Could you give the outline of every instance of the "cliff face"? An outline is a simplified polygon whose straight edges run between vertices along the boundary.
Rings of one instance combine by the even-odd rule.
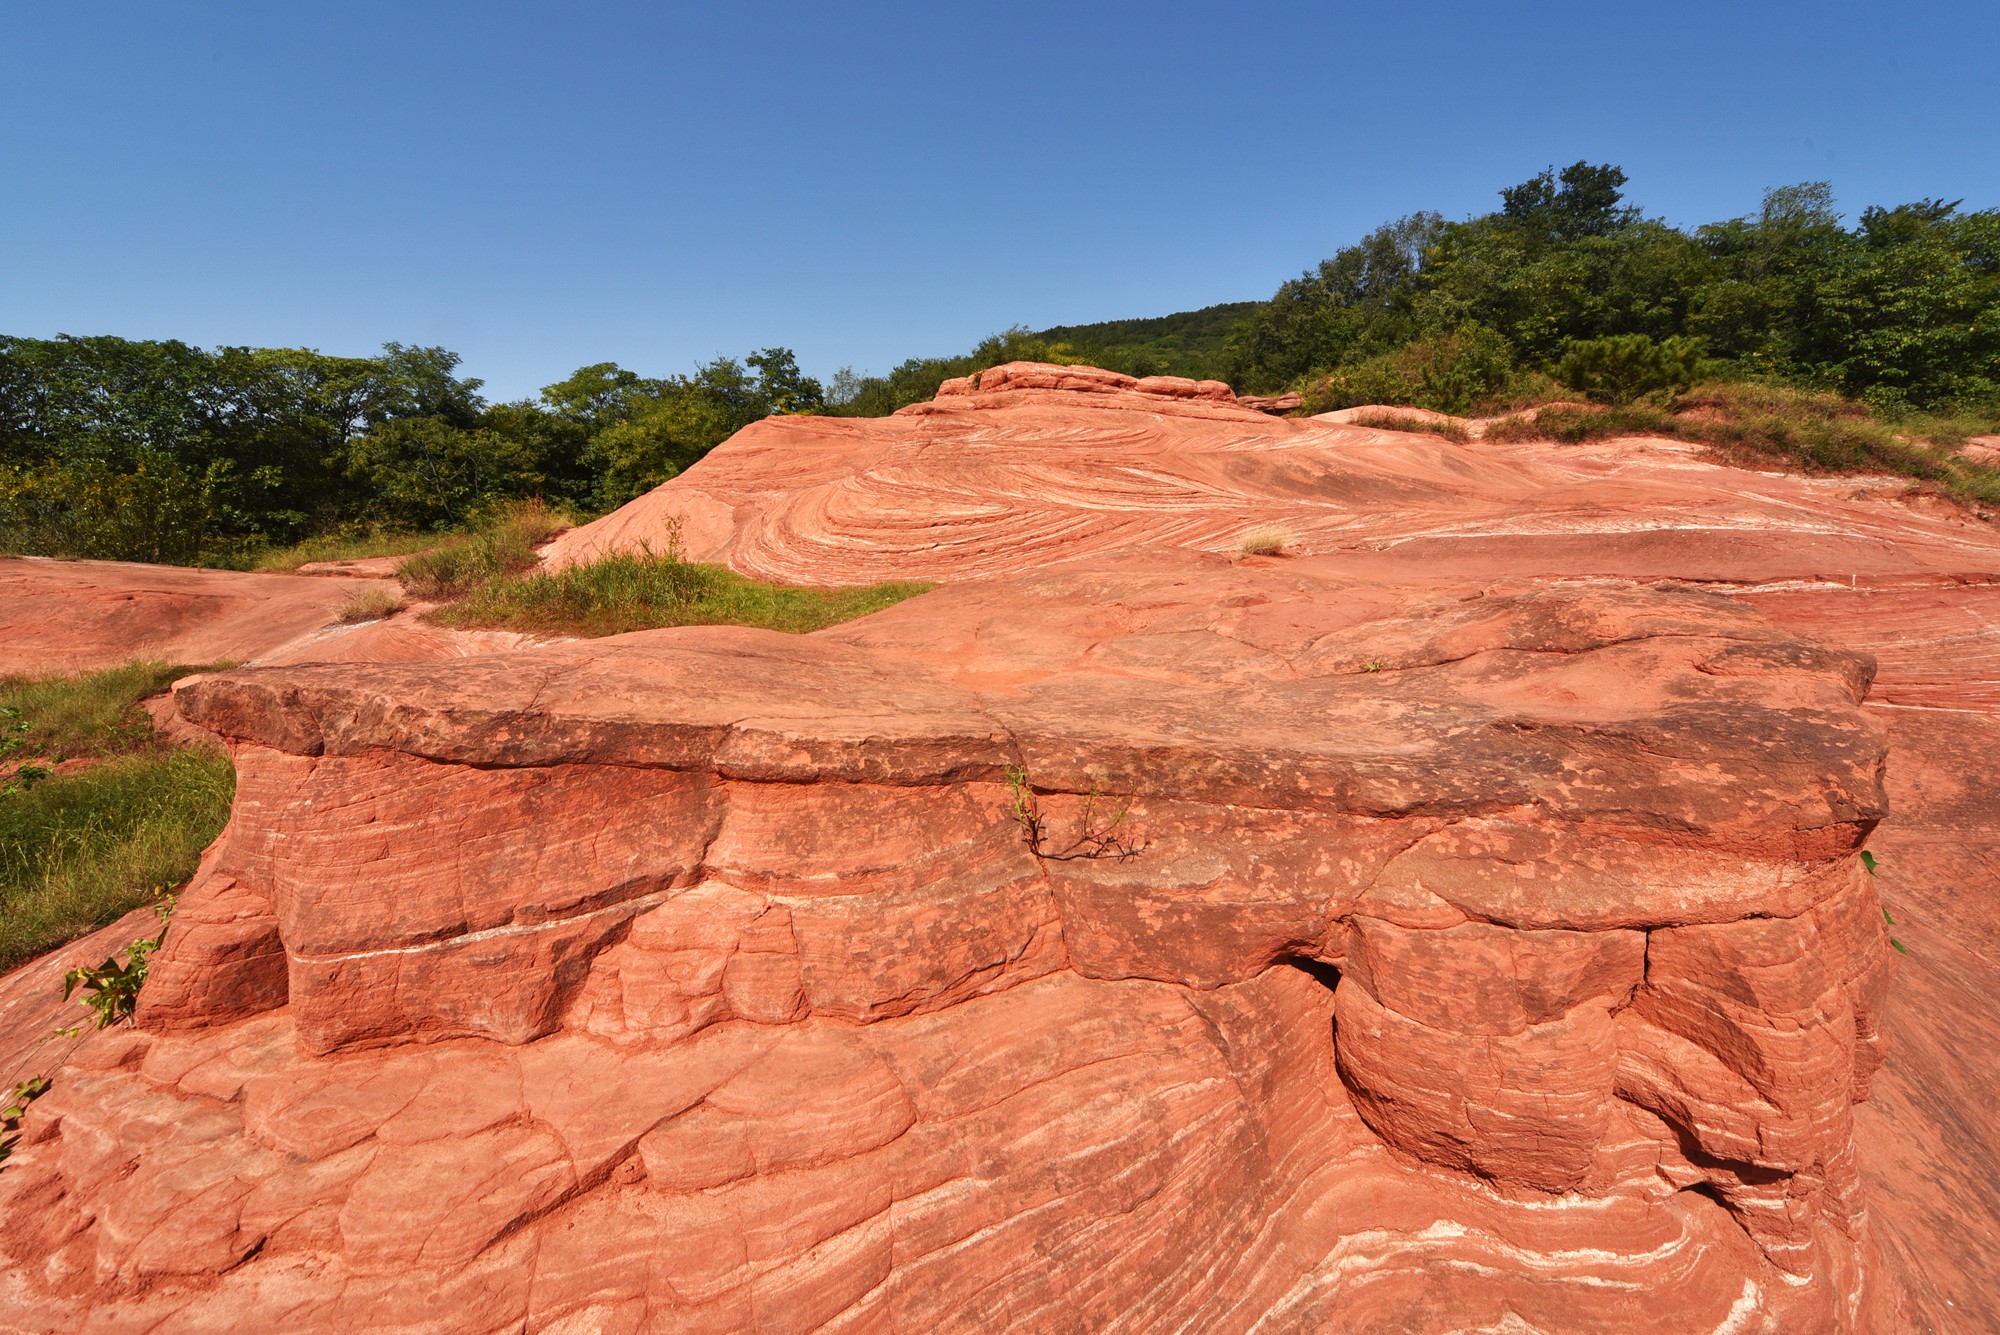
[[[807,638],[724,627],[663,631],[432,664],[299,664],[208,677],[181,689],[180,712],[231,742],[240,772],[235,814],[179,908],[131,1028],[93,1037],[34,1106],[0,1184],[8,1329],[545,1330],[1849,1330],[1889,1311],[1857,1168],[1855,1105],[1869,1096],[1893,955],[1860,849],[1884,815],[1884,736],[1867,699],[1875,661],[1776,624],[1746,598],[1626,579],[1685,525],[1684,558],[1785,581],[1872,512],[1784,528],[1781,478],[1708,509],[1683,457],[1640,477],[1614,456],[1506,454],[1248,414],[1205,385],[1063,384],[1049,367],[1006,372],[890,422],[833,425],[760,500],[725,495],[793,424],[760,426],[571,549],[677,517],[734,516],[712,552],[754,569],[775,550],[827,552],[822,579],[870,578],[901,550],[991,573]],[[998,537],[921,549],[900,519],[872,549],[851,522],[799,525],[893,471],[927,496],[1046,449],[1049,420],[1092,431],[1098,475],[1216,469],[1313,499],[1363,470],[1425,500],[1379,518],[1391,537],[1237,562],[1205,551],[1245,518],[1213,494],[1172,521],[1098,498],[1008,555]],[[1947,522],[1911,518],[1882,578],[1917,578],[1970,541]]]

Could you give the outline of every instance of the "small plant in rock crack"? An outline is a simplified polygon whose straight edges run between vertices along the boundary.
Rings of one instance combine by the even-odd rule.
[[[113,955],[94,968],[79,967],[66,972],[63,997],[67,1000],[81,989],[81,1001],[96,1017],[96,1028],[107,1028],[132,1015],[152,955],[164,940],[167,922],[175,902],[174,895],[163,893],[154,909],[162,927],[154,936],[134,941],[126,950],[127,960],[122,966]],[[58,1032],[65,1035],[75,1034],[80,1025]]]
[[[1862,865],[1871,877],[1877,875],[1878,862],[1871,852],[1864,850],[1859,854]],[[1900,941],[1891,935],[1889,942],[1898,953],[1908,956],[1908,951]],[[1882,910],[1885,923],[1891,926],[1895,925],[1894,920],[1886,905]]]
[[[1054,841],[1027,772],[1023,767],[1008,766],[1005,777],[1011,793],[1011,812],[1031,852],[1038,858],[1047,860],[1110,859],[1124,861],[1143,851],[1143,846],[1131,842],[1129,829],[1121,829],[1134,803],[1131,796],[1124,797],[1113,813],[1100,807],[1106,796],[1095,783],[1082,800],[1073,837],[1066,845]]]
[[[50,1081],[44,1077],[37,1077],[17,1083],[4,1106],[0,1108],[0,1163],[9,1158],[19,1135],[19,1124],[29,1105],[50,1089]]]

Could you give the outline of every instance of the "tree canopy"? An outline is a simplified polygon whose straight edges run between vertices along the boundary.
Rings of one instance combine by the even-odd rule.
[[[584,509],[611,508],[670,478],[741,427],[776,412],[811,412],[824,407],[823,390],[783,347],[713,361],[689,375],[650,380],[608,362],[584,367],[530,401],[490,404],[450,350],[388,343],[376,358],[337,357],[303,349],[196,348],[181,342],[62,336],[45,340],[0,336],[0,546],[19,552],[189,563],[238,561],[258,548],[350,527],[445,528],[463,523],[497,502],[539,495]]]

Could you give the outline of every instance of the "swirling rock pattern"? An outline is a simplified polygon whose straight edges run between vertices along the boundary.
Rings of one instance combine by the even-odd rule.
[[[1709,466],[1686,443],[1620,441],[1581,447],[1470,442],[1348,425],[1341,416],[1288,420],[1238,406],[1196,381],[1136,380],[1092,369],[1018,365],[993,369],[888,419],[774,418],[749,427],[667,486],[555,540],[543,557],[558,568],[617,551],[661,550],[677,525],[685,555],[781,582],[851,584],[888,579],[966,580],[1151,545],[1233,554],[1258,529],[1282,529],[1294,555],[1396,548],[1457,562],[1475,580],[1484,561],[1545,574],[1597,574],[1711,580],[1848,579],[1992,567],[1992,530],[1947,507],[1933,514],[1882,501],[1848,479],[1808,479]]]
[[[1949,1298],[1901,1293],[1929,1236],[1898,1223],[1885,1270],[1875,1241],[1896,1186],[1866,1150],[1892,970],[1880,900],[1856,853],[1886,814],[1882,689],[1940,708],[1946,685],[1902,657],[1871,699],[1875,659],[1837,647],[1842,594],[1914,608],[1993,551],[1965,524],[1800,481],[1711,470],[1669,445],[1581,450],[1473,447],[1249,413],[1213,384],[1136,382],[1083,368],[1006,367],[890,421],[765,423],[553,556],[573,560],[681,520],[691,553],[828,582],[927,575],[946,588],[813,637],[698,627],[430,663],[294,663],[204,678],[181,689],[182,714],[230,741],[240,773],[236,810],[178,911],[131,1028],[91,1036],[31,1110],[0,1184],[0,1326],[10,1330],[833,1331],[1832,1331],[1918,1327]],[[1228,560],[1246,525],[1291,525],[1300,556]]]

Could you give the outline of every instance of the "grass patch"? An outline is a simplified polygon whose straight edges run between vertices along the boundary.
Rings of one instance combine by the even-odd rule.
[[[5,970],[105,925],[191,878],[203,849],[222,831],[234,792],[234,771],[225,754],[204,748],[183,748],[172,752],[119,756],[79,773],[53,776],[30,789],[0,796],[0,970]]]
[[[439,535],[396,531],[367,530],[359,532],[337,533],[310,538],[292,546],[267,550],[256,558],[253,568],[260,571],[289,572],[309,563],[409,555],[437,545],[440,540]]]
[[[1671,408],[1642,402],[1618,407],[1550,406],[1534,416],[1505,417],[1486,428],[1486,440],[1551,440],[1570,443],[1628,435],[1655,435],[1702,443],[1721,461],[1741,467],[1784,467],[1817,474],[1881,473],[1908,478],[1968,504],[2000,505],[2000,470],[1975,463],[1954,453],[1967,437],[1982,433],[1988,422],[1975,416],[1914,417],[1896,422],[1881,421],[1865,406],[1832,393],[1742,382],[1700,385],[1675,399]]]
[[[1531,416],[1527,414],[1507,416],[1488,424],[1482,438],[1495,441],[1552,440],[1570,444],[1625,435],[1657,435],[1676,436],[1680,434],[1674,415],[1656,407],[1643,404],[1618,407],[1590,407],[1563,404],[1544,407]]]
[[[33,678],[0,677],[0,766],[13,757],[43,756],[58,760],[78,756],[106,756],[140,750],[153,744],[152,719],[137,704],[143,698],[158,693],[183,676],[224,666],[196,667],[146,660],[87,674]]]
[[[1349,425],[1367,428],[1437,436],[1458,443],[1466,443],[1471,436],[1462,422],[1446,417],[1427,419],[1417,413],[1399,413],[1391,411],[1363,412],[1349,419]]]
[[[460,600],[431,614],[441,624],[470,628],[500,628],[540,633],[594,637],[662,627],[704,624],[746,625],[797,633],[809,632],[881,610],[933,587],[920,582],[891,582],[867,587],[825,588],[771,584],[753,580],[719,566],[682,561],[672,554],[620,555],[553,573],[502,575],[484,581]]]
[[[473,534],[455,537],[409,558],[398,567],[397,575],[410,595],[434,601],[462,597],[488,581],[528,570],[537,564],[536,548],[571,526],[575,517],[536,501],[508,507],[490,527]]]
[[[225,754],[207,747],[167,748],[156,738],[150,717],[137,703],[191,672],[215,670],[149,661],[73,676],[0,678],[0,971],[102,926],[191,877],[201,852],[222,830],[233,794],[234,770]],[[61,761],[70,758],[94,759],[89,767],[62,774],[33,760]]]
[[[401,610],[405,605],[403,599],[383,588],[370,588],[356,595],[342,607],[337,615],[339,624],[355,624],[383,619]]]

